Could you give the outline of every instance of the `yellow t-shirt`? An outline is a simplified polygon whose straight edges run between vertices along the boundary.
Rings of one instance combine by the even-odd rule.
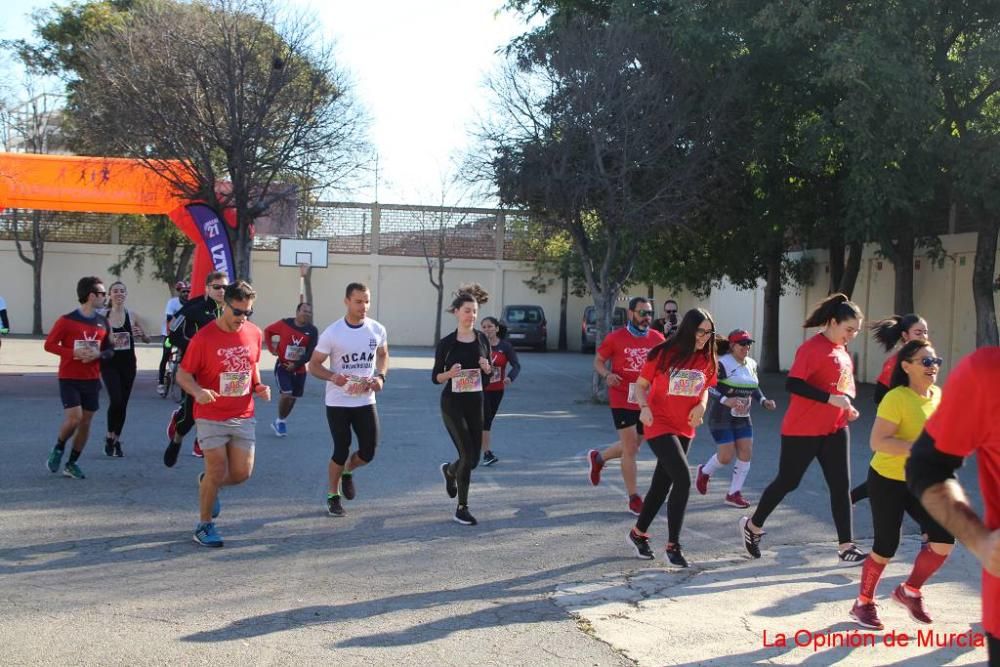
[[[940,401],[941,391],[938,386],[930,386],[930,397],[919,396],[907,386],[898,386],[886,393],[878,407],[877,416],[898,426],[893,437],[913,443],[920,434],[926,421],[936,409]],[[869,465],[883,477],[899,481],[905,481],[904,467],[909,454],[894,455],[883,452],[875,452]]]

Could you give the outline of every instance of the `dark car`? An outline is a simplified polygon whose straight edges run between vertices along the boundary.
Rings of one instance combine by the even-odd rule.
[[[586,306],[582,320],[581,339],[581,352],[594,352],[596,347],[596,337],[597,333],[596,316],[597,312],[595,306]],[[625,326],[627,313],[625,308],[621,307],[616,307],[613,314],[612,323],[612,330],[616,330]]]
[[[507,339],[515,346],[522,346],[531,347],[544,352],[547,345],[547,323],[543,309],[537,305],[508,305],[503,308],[501,321],[508,329]]]

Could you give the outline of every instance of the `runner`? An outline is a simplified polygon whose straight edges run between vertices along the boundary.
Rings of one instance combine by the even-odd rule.
[[[168,300],[165,309],[165,317],[161,333],[163,337],[163,348],[159,365],[157,393],[162,397],[166,396],[165,376],[166,366],[169,360],[172,348],[168,336],[171,324],[174,317],[187,303],[190,287],[185,281],[177,281],[174,286],[177,295]]]
[[[1000,665],[1000,422],[996,419],[1000,411],[1000,397],[993,386],[1000,375],[1000,347],[982,347],[963,359],[952,371],[945,386],[939,406],[914,444],[905,470],[908,487],[932,517],[946,530],[967,546],[982,564],[982,623],[987,634],[989,665]],[[954,474],[966,457],[976,453],[980,488],[985,509],[985,521],[980,519]]]
[[[110,344],[107,320],[97,311],[104,306],[106,298],[105,286],[99,277],[82,277],[77,284],[78,309],[57,319],[44,342],[44,350],[60,357],[58,376],[60,393],[64,410],[64,418],[58,432],[57,441],[47,460],[47,468],[54,473],[59,470],[67,441],[73,436],[73,447],[62,474],[73,479],[85,479],[84,474],[77,462],[86,444],[93,416],[99,408],[100,378],[100,360],[109,358],[114,354]]]
[[[120,438],[125,422],[128,403],[136,375],[136,358],[134,340],[136,336],[146,343],[150,342],[136,314],[125,307],[127,296],[127,288],[121,281],[115,281],[110,287],[111,305],[105,316],[111,329],[111,340],[113,351],[111,358],[101,361],[101,375],[109,397],[109,405],[107,413],[107,433],[105,441],[104,453],[110,457],[123,457],[123,451]]]
[[[297,399],[303,396],[306,377],[306,367],[320,334],[312,323],[313,311],[311,304],[302,302],[297,306],[294,318],[285,318],[265,327],[264,334],[266,344],[270,352],[278,357],[274,370],[275,379],[279,389],[278,415],[271,425],[277,437],[285,437],[287,433],[286,420],[293,408]]]
[[[884,569],[898,549],[904,511],[916,521],[927,538],[917,556],[909,578],[892,592],[891,599],[905,608],[914,621],[927,624],[933,622],[924,605],[920,587],[941,567],[953,547],[954,538],[930,517],[906,486],[904,469],[911,447],[940,401],[941,393],[935,382],[942,361],[928,341],[915,338],[901,348],[890,382],[891,389],[880,403],[870,439],[870,447],[874,451],[868,472],[874,539],[872,549],[862,568],[859,594],[849,615],[862,627],[880,630],[884,628],[874,601],[876,588]]]
[[[218,318],[224,309],[224,296],[228,281],[226,274],[221,272],[212,272],[206,278],[205,296],[192,300],[174,316],[169,337],[171,345],[179,348],[182,358],[188,345],[198,330]],[[195,425],[194,408],[194,399],[190,393],[186,392],[181,406],[174,411],[167,426],[168,442],[163,458],[164,464],[168,467],[175,465],[183,439]],[[196,436],[192,450],[192,455],[199,458],[204,456]]]
[[[488,294],[477,285],[460,286],[448,310],[456,316],[457,329],[443,337],[437,345],[432,375],[432,382],[444,385],[441,396],[441,414],[446,428],[458,453],[458,459],[450,463],[442,463],[440,467],[445,483],[446,492],[450,498],[458,498],[453,520],[464,525],[476,525],[477,521],[468,509],[468,496],[472,470],[477,466],[482,442],[484,409],[483,387],[492,374],[490,343],[486,335],[475,329],[479,305],[488,301]]]
[[[722,354],[718,361],[718,386],[709,390],[710,398],[708,423],[711,434],[717,445],[717,452],[705,464],[697,466],[696,487],[700,495],[706,495],[710,476],[724,466],[728,466],[736,455],[730,487],[725,499],[727,505],[743,509],[749,508],[750,504],[742,497],[741,490],[750,470],[753,439],[753,428],[750,416],[751,403],[754,398],[767,410],[775,410],[775,402],[766,398],[759,387],[756,361],[749,356],[750,349],[754,342],[748,331],[738,329],[731,332],[726,339],[717,341],[717,354]]]
[[[678,302],[672,299],[667,299],[663,305],[663,317],[653,321],[650,327],[656,331],[667,336],[671,335],[676,329],[678,325]]]
[[[628,510],[637,517],[642,510],[642,497],[638,495],[636,457],[643,435],[643,427],[639,418],[639,408],[635,396],[636,380],[650,350],[665,340],[661,332],[649,329],[653,311],[652,303],[644,297],[633,297],[628,304],[628,321],[624,327],[608,334],[597,349],[593,365],[597,374],[605,379],[613,422],[618,434],[618,441],[602,451],[592,449],[588,453],[590,483],[595,486],[599,484],[602,470],[607,461],[617,458],[621,458],[621,472],[626,492]],[[610,372],[607,365],[610,360]]]
[[[675,333],[665,342],[650,350],[637,381],[635,392],[650,449],[654,452],[658,461],[640,515],[625,542],[633,548],[640,559],[652,559],[654,555],[649,545],[647,531],[665,501],[667,505],[668,537],[664,553],[671,564],[688,568],[679,539],[690,491],[691,483],[687,455],[696,427],[702,423],[706,408],[709,388],[716,384],[717,366],[714,321],[705,309],[692,309],[685,314]]]
[[[5,336],[9,334],[10,328],[6,303],[3,297],[0,297],[0,346],[2,346],[2,336]]]
[[[752,558],[760,558],[759,542],[764,533],[763,524],[785,496],[796,488],[813,460],[818,459],[829,490],[831,509],[839,540],[838,560],[842,565],[860,565],[867,556],[853,542],[850,496],[849,437],[848,423],[860,415],[851,402],[855,395],[852,357],[845,348],[858,334],[864,318],[860,308],[843,294],[837,292],[818,304],[805,321],[805,328],[824,327],[821,332],[806,340],[798,349],[786,381],[786,388],[792,396],[781,426],[781,447],[777,476],[764,491],[752,517],[743,517],[740,521],[740,533],[745,549]]]
[[[259,364],[262,348],[262,331],[247,320],[252,316],[256,293],[247,281],[238,281],[224,289],[224,306],[218,318],[208,323],[194,335],[187,346],[178,371],[177,380],[183,390],[195,398],[194,416],[198,437],[205,455],[204,472],[199,474],[199,521],[193,535],[194,541],[206,547],[223,547],[223,539],[216,529],[214,521],[222,509],[217,495],[222,487],[237,485],[249,479],[253,471],[255,439],[254,396],[270,401],[270,388],[260,381]]]
[[[384,386],[388,369],[388,349],[386,329],[379,322],[367,317],[371,297],[368,287],[361,283],[349,283],[345,292],[346,315],[325,329],[311,354],[308,369],[312,375],[326,382],[325,402],[327,419],[334,446],[328,469],[327,511],[329,515],[340,517],[346,515],[340,499],[353,500],[357,494],[352,473],[373,460],[379,440],[379,424],[375,393],[381,391]],[[352,428],[358,440],[358,449],[351,454]],[[323,365],[330,358],[329,369]]]
[[[513,383],[520,372],[520,363],[514,348],[506,338],[507,328],[494,317],[486,317],[481,322],[481,330],[486,334],[492,349],[491,363],[493,368],[490,380],[484,394],[484,413],[482,443],[482,458],[484,466],[490,466],[500,461],[491,448],[491,427],[503,398],[506,387]],[[510,372],[506,372],[509,364]]]
[[[870,327],[874,338],[878,343],[882,344],[887,352],[891,350],[899,343],[905,343],[914,339],[929,340],[929,332],[927,322],[919,315],[911,313],[904,316],[893,315],[889,318],[874,322]],[[884,396],[889,390],[891,377],[897,361],[897,352],[893,352],[885,360],[875,385],[874,396],[875,405],[878,406]],[[868,497],[868,483],[867,478],[851,491],[851,501],[853,505]]]

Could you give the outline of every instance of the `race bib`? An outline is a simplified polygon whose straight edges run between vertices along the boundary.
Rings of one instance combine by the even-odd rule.
[[[285,349],[285,359],[288,361],[296,362],[301,360],[304,356],[305,352],[305,347],[302,346],[289,344]]]
[[[493,366],[492,371],[490,377],[490,384],[498,383],[502,381],[503,375],[502,367]]]
[[[343,387],[344,391],[349,395],[354,396],[366,395],[372,391],[369,382],[370,378],[358,376],[348,376],[347,382]]]
[[[238,397],[250,394],[251,374],[248,372],[222,372],[219,376],[219,392],[220,396],[229,397]]]
[[[100,351],[100,341],[96,340],[78,339],[74,341],[74,352],[80,352],[84,350],[89,350],[98,355]]]
[[[750,416],[751,401],[750,398],[742,398],[730,397],[729,399],[731,403],[730,408],[731,416],[741,418]]]
[[[460,371],[451,381],[451,388],[453,393],[465,393],[482,391],[482,375],[480,369],[466,369]]]
[[[637,403],[636,388],[637,383],[633,382],[628,385],[627,403]]]
[[[700,396],[705,387],[706,378],[702,372],[695,370],[691,370],[685,369],[672,372],[669,380],[668,391],[668,395],[694,397]]]
[[[128,332],[112,332],[112,344],[115,351],[129,350],[131,347],[131,334]]]
[[[856,390],[853,375],[850,369],[842,366],[839,379],[836,386],[838,392],[853,398],[856,396]]]

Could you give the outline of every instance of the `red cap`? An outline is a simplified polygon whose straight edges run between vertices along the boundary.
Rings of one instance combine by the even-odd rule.
[[[738,329],[731,332],[728,337],[729,344],[744,343],[748,342],[753,343],[754,342],[751,335],[747,330]]]

